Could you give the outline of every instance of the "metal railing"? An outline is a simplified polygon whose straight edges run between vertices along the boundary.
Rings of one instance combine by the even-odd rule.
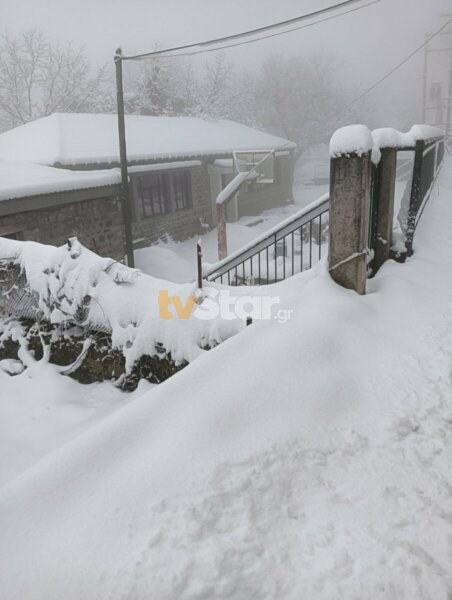
[[[207,280],[229,285],[259,285],[277,282],[310,268],[324,256],[328,249],[329,195],[327,194],[307,206],[260,236],[250,244],[240,249],[222,261],[210,266],[203,274]]]
[[[412,153],[413,159],[404,157],[396,169],[396,178],[408,179],[407,187],[402,198],[400,211],[407,210],[402,217],[405,240],[406,252],[400,254],[392,252],[392,257],[402,262],[413,253],[413,239],[416,228],[430,194],[444,155],[445,145],[444,135],[424,140],[419,140],[412,146],[396,147],[397,156],[408,153]],[[373,165],[371,183],[371,200],[369,226],[368,245],[370,250],[368,267],[370,276],[375,275],[380,265],[374,263],[372,251],[376,249],[377,237],[377,223],[379,219],[379,192],[381,175],[379,166]]]
[[[406,244],[408,255],[412,254],[413,239],[416,228],[429,196],[443,159],[445,147],[445,141],[444,137],[440,137],[427,140],[420,140],[416,141],[412,182],[408,215],[406,235]]]
[[[261,285],[280,281],[310,268],[320,260],[328,251],[329,226],[329,195],[327,194],[312,203],[223,260],[203,270],[204,279],[230,285]],[[416,142],[415,147],[398,147],[397,152],[414,152],[414,160],[406,228],[406,241],[407,255],[411,255],[414,233],[439,170],[445,151],[444,136]],[[368,246],[371,251],[375,248],[377,238],[376,225],[378,219],[379,171],[377,167],[373,167],[368,242]],[[397,169],[397,176],[409,176],[412,161],[406,160],[401,169]],[[368,264],[372,273],[372,258]]]

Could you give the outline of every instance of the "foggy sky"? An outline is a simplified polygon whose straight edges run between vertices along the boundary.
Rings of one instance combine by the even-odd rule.
[[[14,34],[28,28],[37,28],[55,41],[73,41],[76,46],[83,45],[90,59],[99,65],[110,62],[117,46],[121,45],[125,53],[143,52],[150,49],[157,43],[164,47],[169,45],[193,42],[244,30],[291,17],[333,4],[335,0],[80,0],[0,0],[0,31]],[[452,0],[382,0],[379,4],[314,27],[228,51],[228,56],[239,66],[255,67],[266,54],[277,52],[306,53],[325,51],[344,58],[343,77],[364,88],[384,74],[425,39],[425,34],[438,29],[445,20],[440,18],[440,13],[452,13]],[[422,52],[375,94],[395,93],[418,86],[422,73]]]

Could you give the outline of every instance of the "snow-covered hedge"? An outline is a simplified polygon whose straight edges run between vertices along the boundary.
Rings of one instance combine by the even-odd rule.
[[[58,248],[33,242],[22,242],[0,238],[0,265],[6,273],[9,269],[15,270],[13,277],[2,277],[0,284],[0,312],[17,316],[35,316],[52,324],[70,327],[75,324],[89,330],[106,332],[111,335],[113,347],[122,351],[126,360],[126,369],[130,370],[141,356],[159,356],[170,355],[175,364],[192,361],[210,348],[225,340],[246,325],[240,320],[225,321],[220,319],[200,320],[195,318],[179,319],[176,314],[170,321],[161,318],[158,300],[160,292],[166,290],[170,296],[178,296],[185,305],[189,296],[196,293],[196,283],[177,284],[146,275],[138,270],[129,268],[109,258],[103,258],[85,248],[74,237],[66,245]]]

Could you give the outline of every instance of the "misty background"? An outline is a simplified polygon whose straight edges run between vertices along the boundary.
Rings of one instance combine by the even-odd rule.
[[[159,58],[124,64],[126,110],[130,113],[154,115],[189,115],[210,118],[228,118],[278,134],[297,143],[300,154],[317,143],[326,141],[336,128],[351,122],[363,122],[371,128],[389,126],[404,130],[422,120],[423,50],[376,89],[351,106],[351,102],[410,53],[446,21],[441,15],[452,12],[452,0],[382,0],[377,4],[317,25],[239,47],[192,57]],[[0,131],[54,112],[116,112],[113,55],[119,45],[127,55],[223,36],[273,23],[333,4],[330,0],[233,0],[227,3],[214,0],[162,0],[140,1],[96,0],[92,2],[1,0],[0,49]]]

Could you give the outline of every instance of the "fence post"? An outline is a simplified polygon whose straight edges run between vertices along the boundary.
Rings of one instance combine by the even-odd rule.
[[[216,205],[217,211],[217,234],[218,252],[218,256],[219,260],[224,260],[227,256],[227,243],[226,220],[226,205],[223,203]]]
[[[406,240],[405,244],[407,251],[407,256],[409,257],[413,255],[413,241],[416,224],[416,219],[420,201],[422,177],[422,168],[425,145],[425,140],[417,140],[415,146],[415,156],[414,160],[412,184],[407,221],[406,236]]]
[[[331,158],[330,191],[329,273],[336,283],[346,288],[354,290],[360,294],[364,294],[366,289],[367,269],[367,249],[369,232],[371,173],[371,150],[360,154],[351,152]]]
[[[201,241],[198,241],[197,246],[197,280],[198,290],[202,290],[203,284],[202,262],[202,250]]]
[[[373,200],[377,203],[376,212],[374,258],[372,264],[374,275],[389,257],[392,240],[394,203],[397,162],[397,148],[381,148],[381,158],[378,167],[378,196]]]

